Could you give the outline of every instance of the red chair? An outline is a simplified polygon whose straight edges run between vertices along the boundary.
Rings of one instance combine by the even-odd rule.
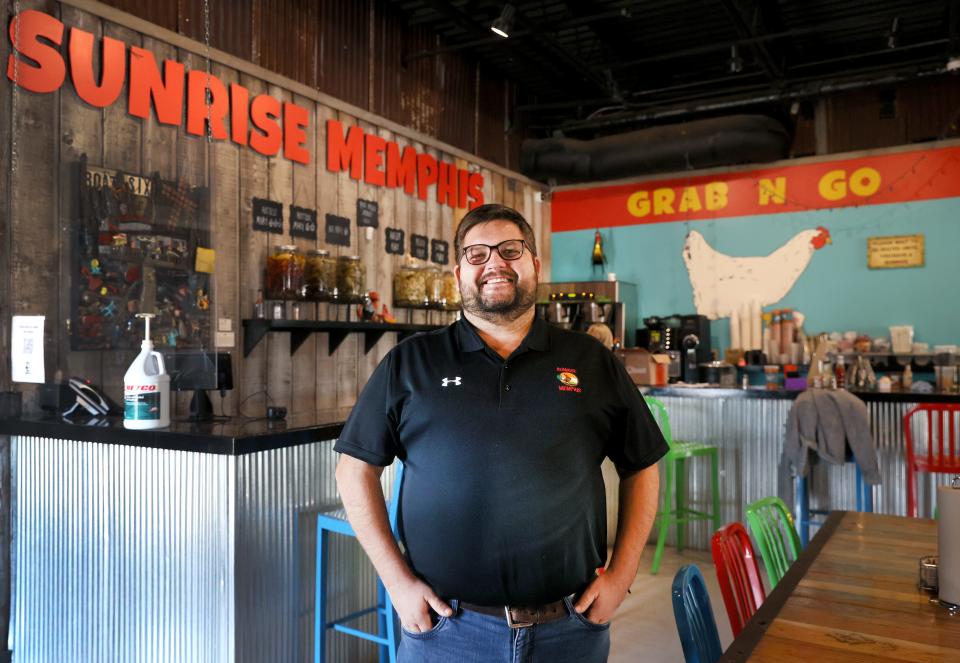
[[[756,557],[749,536],[741,523],[733,522],[715,532],[711,540],[712,555],[722,595],[734,637],[738,636],[746,624],[766,598]]]
[[[903,426],[907,456],[907,514],[911,517],[918,517],[917,492],[917,472],[960,474],[960,450],[957,439],[957,418],[960,414],[960,404],[953,404],[919,404],[908,410],[903,419]],[[926,435],[924,440],[917,434],[921,432],[919,421],[925,421]]]

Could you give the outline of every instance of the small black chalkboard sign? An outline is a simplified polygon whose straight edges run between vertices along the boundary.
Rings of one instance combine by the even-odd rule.
[[[361,199],[357,199],[357,223],[358,227],[369,227],[378,228],[378,202]]]
[[[343,246],[350,246],[350,221],[347,217],[342,217],[331,214],[326,214],[325,233],[325,239],[328,244]]]
[[[403,255],[405,251],[404,246],[405,231],[401,229],[387,227],[385,230],[385,249],[387,254]]]
[[[290,235],[293,237],[299,237],[313,240],[317,240],[317,210],[302,208],[290,205]]]
[[[276,234],[283,234],[283,210],[282,203],[265,199],[253,198],[253,218],[252,223],[254,231],[266,232]]]
[[[446,265],[449,261],[449,246],[448,242],[442,240],[432,239],[430,241],[430,260],[437,264]]]
[[[428,239],[426,236],[415,234],[411,234],[411,255],[415,258],[423,260],[427,260],[428,256]]]

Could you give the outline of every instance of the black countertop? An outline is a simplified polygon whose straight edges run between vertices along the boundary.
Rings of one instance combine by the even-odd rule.
[[[0,420],[0,434],[45,437],[213,454],[240,455],[333,439],[339,436],[346,414],[343,410],[326,413],[290,416],[283,420],[268,420],[264,418],[225,418],[210,422],[196,423],[181,421],[173,422],[168,428],[148,430],[126,430],[122,418],[88,419],[79,418],[75,421],[37,416]]]
[[[739,399],[769,399],[794,400],[802,391],[770,390],[759,388],[742,389],[736,388],[672,386],[662,387],[640,387],[641,393],[652,396],[700,398]],[[960,403],[960,394],[899,392],[884,392],[849,390],[866,402],[922,403]]]

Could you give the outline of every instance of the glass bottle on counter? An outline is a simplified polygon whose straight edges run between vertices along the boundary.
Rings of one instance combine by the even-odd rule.
[[[254,312],[254,318],[259,319],[264,319],[266,316],[266,310],[265,306],[263,290],[259,288],[257,292],[257,297],[255,301]]]
[[[305,262],[304,278],[305,284],[304,291],[305,299],[312,301],[327,301],[330,297],[330,290],[335,287],[336,271],[336,261],[330,257],[329,251],[321,249],[308,250]]]
[[[428,305],[433,308],[443,308],[442,289],[442,276],[439,268],[431,266],[425,269],[425,274],[424,281]]]
[[[365,267],[361,261],[360,256],[340,256],[337,260],[336,281],[338,293],[338,301],[344,303],[359,303],[363,301],[366,280]]]
[[[449,311],[454,310],[458,310],[461,306],[461,299],[459,287],[454,272],[449,270],[443,272],[441,279],[442,281],[441,292],[444,303],[444,308]]]
[[[834,372],[834,377],[837,389],[846,389],[846,376],[845,363],[843,355],[838,355]]]
[[[302,296],[304,267],[304,256],[294,245],[282,245],[274,248],[272,253],[267,257],[266,274],[266,295],[268,299],[281,300],[292,300]]]

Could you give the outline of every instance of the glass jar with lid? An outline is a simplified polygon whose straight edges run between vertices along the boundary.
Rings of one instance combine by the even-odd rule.
[[[361,261],[360,256],[341,256],[337,258],[336,283],[338,294],[338,301],[345,303],[359,303],[363,301],[366,280],[365,267]]]
[[[441,282],[441,294],[443,301],[444,308],[447,310],[459,310],[461,306],[461,297],[458,283],[455,275],[453,271],[447,270],[442,273]]]
[[[304,267],[305,257],[294,245],[281,245],[274,247],[272,253],[267,257],[266,274],[266,295],[268,299],[291,300],[296,299],[301,296],[304,283]]]
[[[428,305],[435,308],[439,308],[443,306],[442,291],[442,277],[440,269],[434,266],[430,266],[425,269],[424,283],[428,302]]]
[[[405,307],[420,307],[425,305],[428,301],[425,283],[425,273],[423,269],[410,264],[404,264],[394,273],[394,306]]]
[[[336,260],[332,258],[327,250],[319,249],[314,249],[307,252],[304,274],[305,291],[305,299],[313,301],[327,301],[330,297],[330,291],[336,287]]]

